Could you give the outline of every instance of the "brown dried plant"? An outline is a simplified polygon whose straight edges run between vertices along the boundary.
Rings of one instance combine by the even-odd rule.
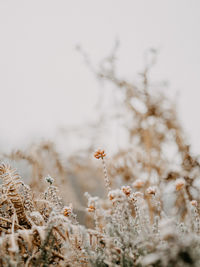
[[[56,145],[52,142],[43,142],[31,146],[25,150],[19,150],[10,154],[2,155],[2,159],[16,162],[25,161],[24,170],[27,185],[9,164],[0,163],[0,178],[3,182],[0,186],[0,266],[94,266],[98,267],[117,266],[152,266],[156,267],[185,266],[200,266],[200,259],[199,255],[200,243],[199,182],[200,168],[198,157],[192,154],[177,116],[175,105],[158,86],[150,81],[150,72],[156,61],[156,51],[152,48],[146,55],[145,70],[140,74],[141,80],[133,82],[120,78],[116,68],[117,48],[116,44],[110,56],[103,60],[97,69],[92,66],[85,52],[82,52],[92,71],[99,80],[109,83],[115,90],[117,96],[117,107],[113,108],[114,112],[103,114],[101,124],[106,124],[116,120],[125,133],[123,137],[127,139],[123,147],[121,147],[108,158],[104,149],[97,150],[93,156],[103,163],[104,180],[106,192],[102,192],[102,170],[97,168],[97,163],[93,160],[91,155],[98,139],[90,137],[96,137],[99,132],[96,125],[91,127],[91,132],[89,136],[91,143],[85,148],[67,155],[61,155],[57,152]],[[83,191],[88,191],[84,200]],[[170,149],[174,153],[168,153]]]

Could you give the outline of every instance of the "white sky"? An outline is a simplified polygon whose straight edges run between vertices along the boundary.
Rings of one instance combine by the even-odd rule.
[[[200,94],[200,0],[168,0],[164,1],[158,0],[78,0],[69,1],[65,0],[24,0],[0,0],[0,93],[1,98],[0,107],[1,122],[0,127],[0,143],[8,148],[18,147],[26,140],[30,140],[36,137],[52,136],[58,126],[80,123],[89,119],[97,100],[99,87],[93,76],[85,66],[82,58],[75,49],[76,44],[81,44],[90,55],[93,61],[97,62],[109,53],[117,36],[121,42],[119,53],[119,68],[123,74],[130,78],[135,76],[142,68],[144,51],[150,47],[160,48],[159,60],[154,72],[154,78],[169,80],[172,89],[179,92],[179,106],[180,116],[197,153],[200,151],[200,126],[199,122],[200,106],[199,100]]]

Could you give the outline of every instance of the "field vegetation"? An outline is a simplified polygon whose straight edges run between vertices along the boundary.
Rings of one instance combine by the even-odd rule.
[[[109,266],[140,267],[144,266],[165,267],[200,266],[200,212],[199,208],[200,200],[200,164],[198,156],[193,155],[177,116],[176,105],[165,93],[165,85],[161,83],[152,83],[150,77],[151,71],[156,61],[156,52],[153,48],[145,54],[145,65],[138,82],[131,82],[126,79],[121,78],[116,69],[116,46],[111,54],[100,63],[99,67],[93,67],[84,51],[79,48],[89,67],[97,79],[113,89],[114,104],[110,105],[110,112],[104,112],[97,123],[78,130],[88,132],[88,145],[65,155],[59,153],[56,144],[52,141],[43,141],[24,149],[20,149],[7,154],[1,154],[0,173],[0,266],[73,266],[85,266],[105,267]],[[114,121],[122,133],[119,137],[125,139],[114,148],[112,153],[108,154],[105,146],[98,148],[97,136],[111,126]],[[112,134],[104,133],[105,138],[112,138]],[[78,134],[74,129],[73,134]]]

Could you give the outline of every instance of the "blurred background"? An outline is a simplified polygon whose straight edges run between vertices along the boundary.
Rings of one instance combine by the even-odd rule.
[[[140,72],[144,66],[144,54],[146,50],[153,47],[158,51],[157,63],[151,74],[151,79],[157,81],[167,81],[169,86],[163,89],[177,101],[178,113],[190,141],[193,145],[193,150],[198,154],[200,150],[200,130],[199,119],[200,107],[199,103],[200,73],[200,33],[199,29],[200,19],[200,2],[196,0],[140,1],[93,0],[75,1],[58,0],[60,1],[45,0],[26,1],[0,0],[0,85],[1,97],[0,112],[1,116],[0,133],[0,141],[1,151],[7,152],[18,148],[41,139],[55,139],[60,137],[60,131],[68,127],[82,125],[97,121],[99,109],[97,107],[98,101],[104,85],[99,83],[85,63],[84,57],[75,48],[80,45],[88,54],[92,63],[96,65],[112,51],[115,41],[119,40],[120,44],[117,54],[117,68],[120,75],[131,80],[137,80]],[[97,145],[109,146],[110,142],[104,143],[100,138]]]

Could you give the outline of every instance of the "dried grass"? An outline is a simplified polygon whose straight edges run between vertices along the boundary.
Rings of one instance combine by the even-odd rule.
[[[120,149],[108,160],[103,150],[97,150],[94,156],[97,160],[102,161],[103,166],[102,170],[98,171],[97,163],[89,158],[94,147],[90,146],[87,150],[75,153],[65,158],[61,157],[57,151],[54,142],[43,142],[31,146],[25,151],[19,150],[7,155],[2,155],[3,159],[17,162],[22,161],[28,177],[26,181],[29,185],[25,184],[18,173],[9,164],[1,163],[0,168],[0,177],[2,181],[0,188],[0,266],[112,266],[200,266],[200,259],[199,255],[200,243],[199,185],[200,169],[199,159],[192,154],[179,122],[174,105],[161,90],[154,89],[149,79],[149,74],[155,62],[156,50],[151,50],[143,72],[141,83],[134,84],[120,78],[116,73],[116,46],[113,53],[101,63],[99,69],[95,69],[90,65],[97,78],[109,82],[120,95],[117,112],[110,117],[106,115],[106,120],[116,120],[123,121],[122,127],[128,137],[127,145]],[[104,174],[105,190],[100,189]],[[167,150],[173,149],[173,154],[168,153]],[[89,191],[83,197],[82,191]],[[87,54],[83,53],[88,62]],[[94,196],[97,191],[100,196]]]

